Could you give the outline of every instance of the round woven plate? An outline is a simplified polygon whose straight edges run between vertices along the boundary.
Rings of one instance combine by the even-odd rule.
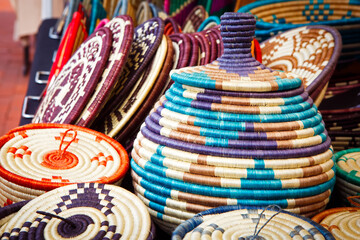
[[[105,104],[109,95],[113,89],[117,81],[118,77],[122,71],[125,64],[130,51],[134,29],[132,21],[130,17],[126,15],[114,18],[104,26],[110,29],[112,33],[113,39],[112,46],[108,60],[107,64],[99,82],[92,97],[87,104],[76,123],[76,125],[85,127],[89,126],[99,113],[102,108]]]
[[[343,179],[349,182],[358,186],[360,186],[360,169],[359,165],[360,161],[360,148],[354,148],[336,153],[333,158],[336,163],[337,174]]]
[[[134,131],[138,129],[148,113],[149,113],[154,103],[164,89],[168,80],[168,75],[173,66],[174,51],[173,47],[172,42],[169,37],[166,37],[167,41],[167,54],[162,69],[158,78],[155,84],[142,107],[136,112],[133,118],[131,118],[124,129],[121,130],[115,139],[119,142],[123,144],[125,143],[127,139]]]
[[[159,18],[154,18],[138,26],[134,30],[134,34],[130,52],[122,73],[107,103],[104,107],[97,120],[94,127],[99,123],[102,124],[104,118],[112,118],[115,113],[113,111],[117,109],[119,105],[123,103],[124,100],[132,89],[143,73],[143,72],[148,66],[156,52],[160,44],[163,34],[164,22]]]
[[[170,35],[172,34],[181,32],[181,29],[177,22],[173,19],[173,18],[169,17],[164,20],[165,27],[164,28],[164,34],[169,36]]]
[[[2,228],[2,238],[12,236],[12,239],[30,238],[33,233],[36,238],[51,239],[66,239],[70,238],[85,239],[92,239],[96,238],[103,239],[153,239],[151,227],[151,222],[150,217],[143,203],[133,194],[117,186],[92,183],[72,185],[59,188],[46,193],[28,203]]]
[[[20,195],[14,192],[22,192],[24,196],[31,195],[38,195],[44,191],[51,190],[55,188],[73,183],[84,182],[117,183],[123,178],[129,166],[128,156],[124,149],[119,143],[105,135],[92,130],[72,125],[56,124],[31,124],[14,129],[1,138],[1,158],[0,175],[2,179],[2,194],[12,201],[16,200]]]
[[[317,1],[307,0],[303,1],[289,0],[267,0],[265,1],[257,1],[246,5],[239,9],[239,12],[247,12],[253,14],[257,20],[257,27],[256,36],[261,41],[278,34],[287,30],[306,25],[327,25],[335,27],[340,33],[342,37],[343,46],[342,51],[341,58],[352,61],[358,59],[360,43],[359,39],[360,33],[360,11],[358,7],[358,1],[345,1],[333,0]]]
[[[91,97],[102,74],[109,55],[112,41],[112,36],[111,31],[107,28],[101,28],[90,36],[88,38],[73,55],[65,65],[57,77],[51,80],[51,83],[48,87],[47,92],[42,100],[36,113],[33,119],[34,123],[50,122],[57,123],[74,123],[78,118],[88,101]]]
[[[112,118],[110,119],[106,118],[103,125],[105,128],[103,132],[107,135],[111,137],[115,137],[121,130],[125,125],[141,107],[143,103],[148,96],[153,86],[157,80],[166,57],[167,49],[167,43],[166,38],[164,35],[162,41],[156,53],[148,67],[145,71],[143,75],[135,85],[123,102],[117,109],[113,111]]]
[[[193,8],[186,18],[182,27],[183,32],[185,33],[189,33],[196,32],[202,23],[207,17],[208,19],[208,14],[202,5],[197,5],[197,6]]]
[[[329,80],[335,68],[341,49],[341,37],[337,30],[333,28],[325,26],[310,26],[293,29],[275,36],[261,43],[262,61],[263,64],[271,68],[285,71],[300,75],[304,79],[306,88],[312,97],[316,98],[319,93],[317,90],[322,88]],[[314,96],[313,92],[318,92]]]
[[[320,213],[312,218],[312,220],[318,223],[330,232],[337,239],[357,239],[360,235],[360,228],[358,223],[360,220],[360,209],[353,207],[345,207],[343,208],[337,208],[329,209],[325,211]]]
[[[200,60],[199,65],[204,65],[210,63],[210,47],[208,42],[204,34],[198,33],[193,33],[193,35],[197,40],[198,41],[200,50],[198,59]]]
[[[194,66],[198,65],[199,61],[198,59],[199,57],[199,46],[198,42],[195,37],[191,34],[187,34],[187,35],[190,39],[191,43],[191,48],[192,50],[190,60],[188,64],[188,66]]]
[[[198,32],[209,29],[215,27],[220,24],[220,20],[219,17],[215,16],[210,16],[204,20],[201,24],[197,30]]]
[[[250,239],[256,236],[256,239],[282,239],[289,238],[310,239],[335,239],[330,233],[321,226],[315,222],[295,214],[284,211],[275,206],[270,206],[264,209],[260,208],[235,206],[231,206],[213,209],[203,212],[190,219],[177,227],[172,236],[172,240],[189,239],[201,239],[205,237],[208,239]]]
[[[178,45],[179,49],[179,56],[177,68],[182,68],[189,65],[188,64],[189,62],[191,57],[190,55],[192,51],[191,48],[192,48],[191,45],[190,38],[185,34],[180,33],[176,33],[171,35],[170,34],[170,39]]]

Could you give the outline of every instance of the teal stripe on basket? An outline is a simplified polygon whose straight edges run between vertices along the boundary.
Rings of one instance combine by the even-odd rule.
[[[218,137],[230,139],[239,139],[238,131],[231,131],[215,129],[201,127],[200,130],[200,136],[214,137]]]
[[[207,137],[205,139],[205,146],[209,146],[222,147],[229,147],[229,143],[228,139],[215,138]]]
[[[255,169],[265,169],[265,163],[263,159],[254,159],[255,165]]]
[[[152,162],[158,165],[163,166],[164,166],[164,161],[165,157],[161,155],[154,153],[150,158],[151,162]]]
[[[314,105],[309,109],[302,112],[297,113],[283,114],[261,114],[257,115],[247,114],[241,114],[222,112],[203,110],[190,107],[185,107],[174,103],[170,101],[164,101],[163,105],[165,108],[175,112],[196,117],[212,119],[229,121],[242,122],[242,121],[247,122],[260,122],[264,123],[277,122],[283,122],[296,121],[311,118],[317,114],[317,109],[315,105]]]
[[[316,195],[324,192],[330,189],[334,186],[335,182],[335,177],[328,181],[319,185],[305,188],[293,189],[269,190],[260,190],[254,189],[250,190],[246,189],[226,188],[210,186],[206,186],[195,184],[189,183],[185,183],[182,181],[161,177],[157,175],[147,172],[137,165],[133,159],[131,161],[131,166],[135,173],[146,180],[150,181],[154,184],[160,185],[168,188],[191,193],[209,196],[230,198],[243,199],[247,199],[247,198],[263,200],[278,199],[301,198]]]
[[[155,185],[143,179],[142,179],[139,185],[145,189],[146,189],[144,194],[146,198],[153,201],[166,206],[166,200],[168,199],[172,199],[171,194],[167,195],[163,194],[164,193],[163,189],[165,189],[164,187]],[[274,204],[278,205],[283,208],[287,208],[289,204],[287,199],[272,200],[268,200],[246,199],[236,199],[238,205],[262,206],[266,206],[272,204]],[[171,192],[171,190],[169,190],[165,192]]]
[[[216,82],[217,81],[213,80],[203,72],[199,73],[191,73],[193,74],[183,73],[180,74],[176,73],[172,73],[170,78],[176,82],[187,85],[198,87],[213,89],[216,89]],[[198,79],[194,81],[193,79]]]
[[[304,100],[302,96],[296,95],[298,96],[295,96],[287,98],[280,98],[284,101],[284,105],[288,105],[301,103],[305,101]],[[182,85],[175,83],[170,88],[173,94],[184,97],[184,92],[187,90],[185,89],[184,89]],[[247,99],[257,99],[255,98],[244,98]],[[196,94],[200,94],[202,93],[198,93]],[[197,96],[196,99],[198,100]],[[280,106],[279,104],[278,106]]]
[[[151,201],[149,203],[149,207],[154,210],[156,210],[156,211],[161,213],[165,213],[165,207],[159,204],[155,203]]]
[[[255,170],[257,169],[247,169],[247,178],[250,179],[274,179],[275,177],[274,171],[271,169]]]
[[[163,214],[158,212],[157,213],[157,218],[163,220]]]
[[[185,72],[179,73],[181,74],[175,72],[171,74],[171,78],[176,82],[182,84],[198,87],[209,89],[216,89],[216,83],[217,81],[212,79],[206,74],[203,71],[199,73],[183,73]],[[301,79],[297,78],[289,79],[283,79],[278,76],[274,76],[276,77],[275,83],[276,82],[278,86],[278,91],[292,89],[300,87],[302,83]],[[249,84],[253,84],[250,80]],[[245,80],[244,83],[246,83]]]
[[[166,91],[165,95],[168,100],[180,105],[190,107],[192,107],[192,103],[196,101],[188,98],[185,98],[174,93],[173,89],[172,88],[167,91]],[[281,114],[284,114],[297,112],[304,111],[310,108],[311,108],[312,104],[303,101],[303,102],[296,104],[289,105],[285,106],[276,106],[277,107],[279,107],[281,111]],[[266,106],[265,106],[261,106],[259,107],[266,108]],[[253,106],[255,107],[253,108],[257,107],[259,106]],[[274,105],[270,107],[275,107]]]
[[[156,150],[157,153],[161,155],[162,154],[162,150],[166,147],[162,145],[159,145]]]

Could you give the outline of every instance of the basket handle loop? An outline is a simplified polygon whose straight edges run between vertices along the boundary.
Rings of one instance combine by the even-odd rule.
[[[58,151],[60,155],[60,159],[61,159],[63,155],[72,142],[74,142],[77,136],[77,131],[72,129],[69,129],[65,131],[63,136],[62,136]],[[74,134],[72,138],[67,144],[62,151],[62,149],[61,149],[64,142],[65,137],[67,136],[68,132],[69,132],[72,131],[74,132]]]

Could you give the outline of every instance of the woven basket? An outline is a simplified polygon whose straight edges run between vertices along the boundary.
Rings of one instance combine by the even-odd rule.
[[[182,29],[184,33],[189,33],[196,32],[202,23],[207,17],[208,19],[208,14],[205,10],[203,6],[199,5],[195,7],[194,7],[190,13],[188,15],[185,20],[183,26],[182,24]]]
[[[189,239],[201,239],[205,237],[208,239],[266,239],[270,238],[273,239],[294,238],[295,236],[300,239],[305,239],[309,238],[318,239],[335,239],[328,231],[318,224],[311,220],[282,210],[275,206],[270,206],[266,208],[258,208],[242,206],[229,206],[227,207],[222,207],[202,212],[178,226],[172,235],[172,240]]]
[[[358,0],[353,1],[331,0],[318,1],[306,0],[302,1],[290,0],[270,0],[268,1],[256,1],[240,8],[238,12],[248,12],[252,14],[256,17],[257,21],[256,28],[257,26],[256,34],[257,38],[262,41],[281,32],[294,28],[306,25],[329,25],[335,27],[340,33],[342,37],[343,47],[341,57],[344,59],[351,59],[358,58],[359,54],[360,38],[360,9]]]
[[[32,199],[48,191],[56,188],[62,186],[80,182],[94,182],[119,184],[124,176],[129,166],[128,156],[124,149],[119,143],[103,134],[92,130],[72,125],[52,124],[32,124],[19,127],[14,129],[0,139],[1,147],[0,185],[1,197],[1,207],[10,201],[15,202]]]
[[[320,213],[312,218],[312,220],[318,223],[326,229],[337,239],[357,239],[360,234],[360,228],[357,223],[360,219],[360,209],[353,207],[345,207],[343,208],[337,208],[329,209],[325,211]]]
[[[126,98],[134,88],[134,87],[141,79],[141,77],[149,66],[158,49],[163,38],[164,22],[159,18],[154,18],[136,27],[134,31],[133,41],[128,59],[123,70],[124,74],[121,74],[107,102],[100,113],[98,117],[91,127],[92,128],[107,134],[112,131],[112,127],[107,128],[106,123],[114,121],[115,125],[120,119],[115,115],[119,113],[119,108]],[[165,54],[162,54],[163,58],[164,58]]]
[[[3,226],[1,233],[3,239],[11,235],[13,239],[30,238],[33,234],[36,238],[51,239],[65,239],[77,237],[79,239],[117,239],[121,238],[128,239],[154,239],[155,233],[149,215],[144,204],[133,194],[122,188],[112,185],[92,183],[75,184],[58,188],[46,193],[31,201],[27,204]],[[18,229],[22,229],[20,235]]]
[[[321,91],[330,79],[335,68],[341,49],[341,38],[336,29],[325,26],[308,26],[294,29],[277,35],[261,43],[261,48],[263,64],[273,69],[284,70],[282,71],[291,72],[300,76],[305,80],[305,85],[307,90],[313,99],[316,99],[319,95]]]
[[[112,42],[112,46],[108,60],[99,82],[91,98],[88,102],[75,124],[79,126],[89,127],[95,119],[108,99],[109,95],[115,86],[119,76],[121,73],[125,64],[130,51],[134,29],[131,18],[127,16],[121,16],[113,19],[104,26],[105,27],[110,29],[113,37]]]
[[[169,72],[174,83],[158,101],[142,125],[134,143],[131,162],[133,182],[136,194],[147,206],[151,215],[163,228],[168,229],[182,222],[203,210],[217,206],[234,205],[266,206],[272,204],[277,204],[286,209],[307,216],[312,216],[325,209],[335,183],[334,163],[331,159],[332,149],[321,116],[308,93],[304,89],[302,80],[291,73],[274,71],[261,64],[253,58],[251,48],[255,25],[255,20],[249,13],[227,13],[221,17],[221,33],[224,46],[224,54],[211,63],[201,66],[183,68]],[[194,36],[212,42],[206,30],[204,34],[195,33]]]
[[[100,79],[109,55],[112,42],[112,32],[107,28],[101,28],[91,35],[79,48],[72,56],[62,69],[58,76],[52,79],[47,89],[46,95],[42,100],[32,121],[34,123],[62,123],[73,124],[78,118],[86,105],[97,85]]]

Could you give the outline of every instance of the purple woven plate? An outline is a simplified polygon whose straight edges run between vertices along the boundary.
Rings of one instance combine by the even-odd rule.
[[[123,101],[131,90],[153,57],[156,51],[160,44],[162,37],[163,33],[164,25],[163,21],[159,18],[153,18],[140,25],[135,28],[134,33],[133,41],[129,55],[123,71],[113,92],[112,93],[111,97],[105,106],[100,114],[101,117],[97,119],[97,123],[99,121],[101,122],[103,118],[111,114],[113,110],[118,108],[118,107]],[[95,122],[94,125],[98,125]]]
[[[203,21],[207,18],[208,18],[208,14],[202,5],[195,6],[186,18],[182,27],[183,32],[185,33],[189,33],[196,32],[197,30],[200,26]]]
[[[208,40],[208,42],[210,46],[210,63],[218,58],[218,50],[217,46],[216,39],[211,33],[211,31],[207,31],[203,33],[205,34],[205,36]],[[202,33],[201,31],[200,33]]]
[[[92,95],[103,71],[109,55],[112,41],[112,36],[111,31],[107,28],[102,28],[95,32],[82,44],[65,65],[57,77],[51,81],[46,94],[41,103],[37,111],[33,120],[33,123],[45,123],[49,122],[54,123],[66,123],[70,124],[77,120],[89,99]]]
[[[168,46],[167,55],[163,66],[159,76],[154,86],[146,100],[142,106],[127,124],[121,132],[117,135],[116,140],[125,144],[128,137],[140,127],[140,125],[144,120],[147,114],[148,114],[156,100],[164,88],[168,79],[168,75],[173,65],[173,61],[174,51],[172,46],[172,42],[168,36],[167,39]]]
[[[195,37],[191,34],[187,34],[187,35],[190,39],[191,43],[191,50],[192,48],[191,57],[188,66],[194,66],[198,65],[199,59],[198,61],[199,55],[199,46],[198,42]]]
[[[131,17],[125,15],[115,18],[105,25],[105,27],[111,29],[113,36],[113,41],[108,62],[102,75],[101,80],[98,84],[96,88],[95,92],[83,111],[81,115],[76,124],[77,125],[86,127],[89,126],[105,104],[107,99],[115,84],[119,76],[123,69],[125,63],[129,54],[132,42],[132,38],[134,30],[133,23]]]
[[[189,60],[190,60],[191,48],[190,38],[186,35],[181,33],[176,33],[171,35],[170,36],[170,37],[172,41],[177,43],[179,47],[179,57],[177,67],[177,69],[182,68],[188,66]]]
[[[210,47],[206,38],[204,35],[205,34],[198,33],[194,33],[193,36],[198,40],[200,49],[199,57],[200,61],[199,65],[204,65],[208,63],[210,63]]]

